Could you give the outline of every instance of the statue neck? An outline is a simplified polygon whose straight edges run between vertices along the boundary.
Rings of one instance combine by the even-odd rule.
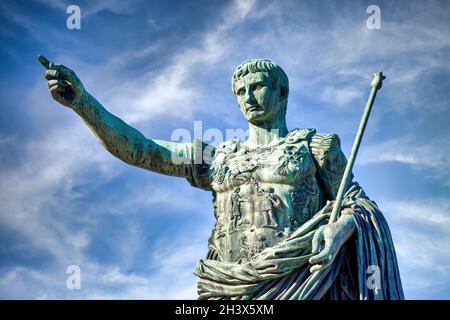
[[[286,136],[288,132],[284,116],[282,119],[278,119],[278,121],[269,122],[265,122],[260,124],[254,124],[249,122],[249,137],[246,142],[251,145],[258,146],[269,146],[267,145],[277,144],[280,140]]]

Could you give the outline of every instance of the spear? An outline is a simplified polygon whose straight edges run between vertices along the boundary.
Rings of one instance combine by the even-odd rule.
[[[381,71],[374,73],[374,77],[371,83],[371,89],[360,124],[358,131],[355,138],[351,153],[348,160],[337,194],[333,207],[333,209],[329,220],[329,224],[334,223],[338,219],[341,208],[343,197],[347,189],[348,184],[351,173],[361,142],[368,120],[376,95],[377,91],[382,87],[382,81],[386,78]]]

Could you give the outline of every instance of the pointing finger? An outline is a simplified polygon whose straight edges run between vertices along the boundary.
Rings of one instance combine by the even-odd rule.
[[[38,61],[47,69],[51,69],[53,64],[45,57],[43,55],[39,55],[38,57]]]
[[[49,61],[47,58],[42,55],[39,55],[38,58],[39,62],[48,70],[57,70],[61,72],[62,74],[67,75],[69,74],[68,68],[65,67],[65,66],[58,64],[54,64],[54,63]]]
[[[55,64],[42,55],[39,55],[38,58],[39,62],[48,70],[54,70],[59,72],[54,74],[56,74],[55,78],[56,77],[65,77],[69,78],[73,75],[73,71],[63,65],[59,64]],[[46,71],[45,76],[48,80],[47,76],[51,77],[52,79],[52,73],[47,73]]]

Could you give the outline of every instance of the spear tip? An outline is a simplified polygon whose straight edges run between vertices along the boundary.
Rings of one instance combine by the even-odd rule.
[[[371,83],[371,87],[376,88],[378,91],[382,86],[382,82],[386,77],[384,76],[382,71],[378,71],[380,72],[376,72],[372,75],[374,75],[374,77]]]

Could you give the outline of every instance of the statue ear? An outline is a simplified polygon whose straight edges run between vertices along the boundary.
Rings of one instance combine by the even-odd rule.
[[[280,89],[280,100],[282,100],[286,99],[287,93],[287,91],[285,86],[282,86]]]

